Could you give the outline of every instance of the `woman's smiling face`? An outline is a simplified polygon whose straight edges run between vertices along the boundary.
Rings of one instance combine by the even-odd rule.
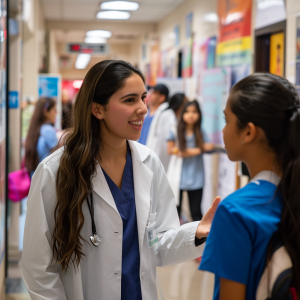
[[[105,125],[107,132],[117,138],[131,140],[139,140],[144,120],[147,110],[145,103],[145,99],[147,94],[144,83],[140,76],[135,73],[127,79],[126,79],[124,87],[115,93],[110,97],[109,102],[106,107],[101,109],[101,116],[102,121]]]

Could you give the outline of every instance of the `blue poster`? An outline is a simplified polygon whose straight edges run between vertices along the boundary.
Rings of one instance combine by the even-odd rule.
[[[56,77],[53,77],[39,76],[38,82],[39,92],[39,97],[58,97],[59,93],[59,84],[60,78]]]
[[[19,95],[18,91],[9,91],[9,108],[12,109],[17,109],[19,106]]]

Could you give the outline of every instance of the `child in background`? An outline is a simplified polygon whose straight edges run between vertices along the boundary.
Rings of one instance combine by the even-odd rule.
[[[207,143],[207,139],[201,129],[201,121],[202,117],[200,108],[197,101],[193,101],[186,104],[183,109],[177,127],[170,131],[168,138],[168,153],[171,155],[175,155],[180,158],[180,162],[177,164],[173,159],[173,163],[178,165],[178,168],[171,167],[168,171],[168,176],[175,195],[179,195],[179,199],[177,207],[178,213],[180,218],[183,191],[187,191],[189,200],[191,215],[194,221],[202,219],[201,204],[204,182],[204,172],[203,157],[202,153],[206,151],[210,151],[214,149],[214,145]],[[180,176],[180,184],[174,184],[174,183],[179,176]]]
[[[217,210],[199,269],[215,273],[215,285],[214,300],[251,300],[256,299],[256,291],[265,266],[269,242],[274,233],[278,232],[280,237],[292,260],[294,281],[296,291],[300,296],[300,187],[299,183],[300,171],[300,104],[299,97],[294,87],[285,79],[275,75],[258,73],[249,76],[237,83],[232,89],[224,112],[226,121],[223,131],[223,137],[228,156],[231,161],[242,161],[247,165],[252,181],[243,188],[235,192],[222,201]]]

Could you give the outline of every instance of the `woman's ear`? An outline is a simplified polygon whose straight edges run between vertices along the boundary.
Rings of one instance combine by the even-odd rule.
[[[93,102],[92,105],[91,113],[98,119],[100,120],[103,119],[104,115],[104,111],[103,106],[95,102]]]
[[[251,142],[255,139],[257,138],[258,132],[257,128],[254,124],[250,122],[246,127],[245,136],[244,135],[243,143],[246,144]]]

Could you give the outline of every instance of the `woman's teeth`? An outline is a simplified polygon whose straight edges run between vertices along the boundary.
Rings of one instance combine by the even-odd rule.
[[[143,122],[144,121],[140,121],[136,122],[129,122],[129,123],[134,125],[137,126],[141,126]]]

